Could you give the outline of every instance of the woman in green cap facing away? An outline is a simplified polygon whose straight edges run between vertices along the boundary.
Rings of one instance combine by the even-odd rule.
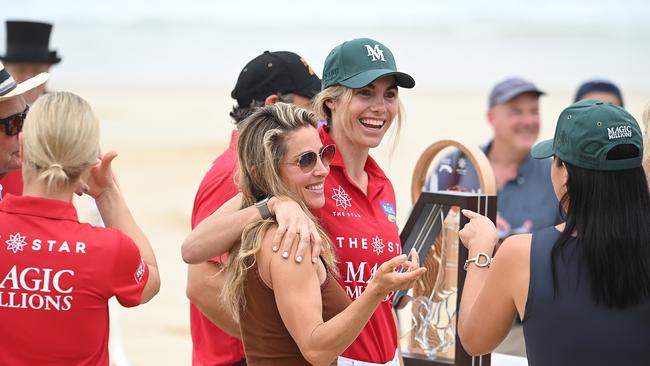
[[[584,100],[569,106],[560,115],[553,140],[540,142],[532,150],[533,157],[541,159],[553,157],[551,178],[565,222],[530,234],[514,236],[505,240],[493,261],[491,257],[498,238],[491,220],[470,211],[462,211],[471,220],[459,234],[469,252],[469,259],[466,263],[467,274],[459,315],[459,336],[464,347],[471,354],[484,354],[494,349],[505,337],[516,313],[522,318],[529,365],[647,365],[647,341],[650,331],[650,196],[642,164],[643,147],[641,130],[632,116],[619,106],[595,100]]]
[[[331,240],[338,263],[338,281],[350,298],[355,299],[361,296],[380,265],[402,254],[396,218],[396,201],[392,184],[368,152],[380,145],[386,133],[393,124],[401,125],[401,110],[398,87],[411,88],[416,84],[411,76],[398,71],[392,52],[384,45],[372,39],[362,38],[344,42],[333,49],[327,57],[323,73],[323,90],[315,98],[313,110],[328,122],[318,130],[323,145],[336,145],[336,153],[330,163],[330,173],[325,179],[323,188],[325,200],[323,207],[310,209]],[[275,216],[278,224],[277,234],[273,241],[273,249],[284,258],[293,258],[302,265],[316,264],[320,249],[320,237],[309,219],[298,214],[276,211],[276,203],[287,197],[263,197],[257,204],[241,209],[242,195],[238,195],[194,229],[183,244],[183,257],[186,262],[199,262],[227,252],[240,237],[244,226],[268,216]],[[399,365],[398,338],[391,293],[381,301],[356,339],[337,361],[338,365]],[[310,261],[302,261],[305,245],[313,243]]]

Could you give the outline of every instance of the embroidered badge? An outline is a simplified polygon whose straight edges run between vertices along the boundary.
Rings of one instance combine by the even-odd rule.
[[[145,264],[142,258],[140,262],[140,263],[135,273],[134,272],[134,277],[137,284],[139,284],[142,280],[144,276],[145,272]]]
[[[377,255],[378,255],[382,254],[385,246],[382,239],[378,236],[374,236],[376,237],[372,238],[372,242],[371,244],[373,248],[373,252]]]
[[[371,45],[365,45],[366,49],[368,53],[367,56],[372,58],[372,61],[381,61],[386,62],[386,61],[384,57],[383,50],[378,46],[380,45],[375,44],[373,48]]]
[[[23,251],[24,246],[26,246],[27,242],[25,241],[26,237],[27,236],[21,236],[20,233],[17,233],[13,235],[10,234],[10,239],[5,241],[7,245],[7,250],[11,250],[14,254],[18,252],[19,251]]]
[[[386,202],[382,200],[381,202],[380,200],[381,206],[388,220],[389,221],[393,223],[397,224],[396,216],[396,212],[394,204],[387,202]]]
[[[351,207],[351,199],[349,195],[345,192],[341,186],[338,187],[333,189],[334,194],[331,198],[336,201],[336,207],[340,207],[345,210],[349,207]]]

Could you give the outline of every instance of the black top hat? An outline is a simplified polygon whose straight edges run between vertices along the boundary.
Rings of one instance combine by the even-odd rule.
[[[0,59],[6,62],[25,63],[39,63],[56,64],[62,60],[55,51],[49,51],[49,41],[52,25],[47,23],[23,21],[6,21],[7,51],[4,57],[0,55]]]

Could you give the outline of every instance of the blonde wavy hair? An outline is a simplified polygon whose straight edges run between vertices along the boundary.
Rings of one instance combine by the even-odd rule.
[[[293,105],[279,102],[259,109],[242,122],[238,139],[238,155],[239,163],[238,184],[243,196],[242,208],[251,206],[262,197],[283,196],[289,197],[298,203],[306,214],[316,225],[319,233],[324,242],[324,253],[322,257],[329,270],[336,273],[336,262],[331,243],[328,236],[298,194],[288,189],[280,177],[279,166],[287,151],[286,139],[289,134],[302,128],[316,128],[317,118],[313,113]],[[227,264],[225,268],[226,279],[221,299],[225,307],[238,322],[239,313],[246,305],[244,293],[247,271],[255,265],[255,257],[268,230],[277,224],[274,217],[249,224],[243,231],[240,242],[230,250]]]
[[[345,120],[349,119],[349,105],[352,99],[355,89],[340,85],[334,85],[322,90],[314,99],[312,103],[312,110],[319,116],[327,121],[328,126],[332,127],[332,110],[327,106],[327,102],[332,101],[339,103],[339,109],[344,111],[341,116],[341,120]],[[398,93],[398,105],[396,117],[397,126],[394,130],[392,152],[396,148],[403,122],[405,110]]]
[[[22,134],[23,142],[23,166],[27,166],[24,172],[26,178],[45,182],[49,192],[58,191],[76,182],[83,171],[97,161],[99,152],[99,122],[88,103],[80,97],[72,93],[66,92],[52,92],[39,97],[32,106],[25,122]]]

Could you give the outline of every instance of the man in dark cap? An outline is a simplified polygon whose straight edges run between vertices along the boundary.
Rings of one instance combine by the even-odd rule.
[[[195,197],[191,223],[193,228],[239,192],[234,180],[237,167],[237,127],[246,117],[260,107],[278,102],[292,103],[300,107],[307,107],[312,99],[321,89],[321,81],[304,59],[295,53],[283,51],[277,52],[266,51],[250,61],[242,70],[231,95],[237,102],[230,114],[235,125],[229,146],[212,164],[202,181]],[[192,366],[217,366],[245,365],[245,357],[242,343],[239,339],[239,327],[219,304],[218,297],[224,280],[220,268],[222,258],[215,258],[211,261],[196,265],[189,265],[186,293],[191,302],[190,311],[191,334],[193,343]],[[263,201],[258,208],[273,211],[272,202]]]
[[[574,102],[587,99],[593,99],[613,103],[624,108],[624,104],[622,94],[619,88],[613,83],[607,80],[597,79],[586,81],[580,85],[575,95]]]
[[[15,78],[17,82],[21,82],[30,78],[43,72],[48,72],[51,66],[60,62],[61,60],[56,51],[49,50],[49,41],[52,28],[51,24],[38,22],[24,21],[6,21],[6,53],[0,57],[9,73]],[[36,88],[25,94],[25,98],[28,104],[33,103],[37,97],[41,95],[45,90],[46,84]]]

